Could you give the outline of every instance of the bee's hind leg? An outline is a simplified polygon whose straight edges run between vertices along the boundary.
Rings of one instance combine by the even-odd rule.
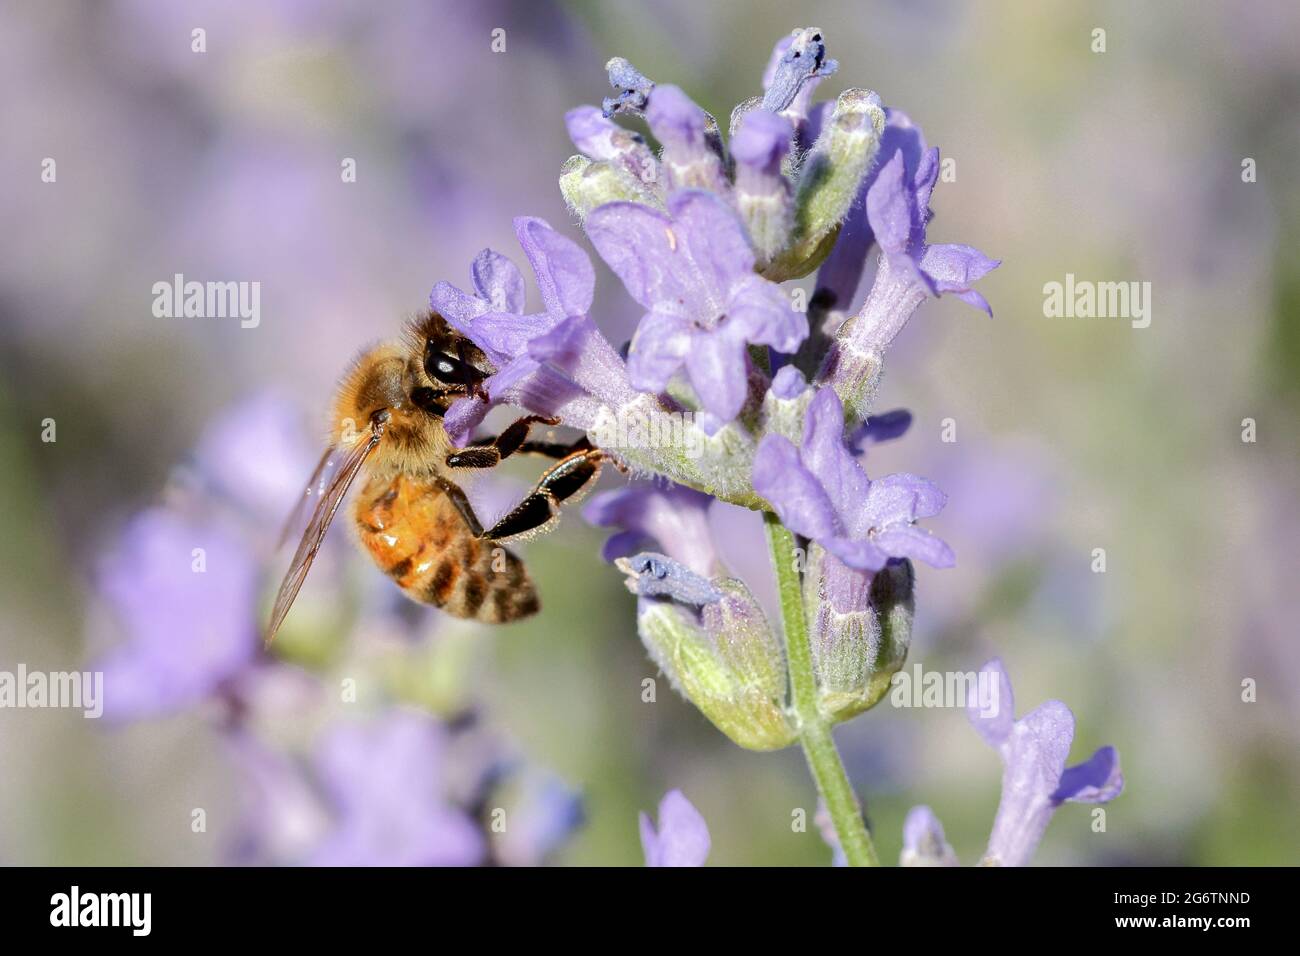
[[[543,530],[558,520],[561,503],[582,493],[598,477],[605,454],[584,438],[567,448],[567,453],[544,473],[531,493],[480,537],[492,540],[502,540]]]

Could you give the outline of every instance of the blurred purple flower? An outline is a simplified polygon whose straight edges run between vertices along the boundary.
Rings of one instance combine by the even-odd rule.
[[[256,613],[257,569],[246,548],[214,521],[202,521],[162,508],[149,509],[133,518],[99,568],[97,586],[126,639],[96,663],[95,669],[104,671],[105,714],[116,722],[175,713],[206,698],[254,661],[259,645]]]
[[[832,851],[832,866],[838,868],[848,866],[848,861],[834,827],[834,823],[824,800],[819,797],[818,804],[814,819],[823,840]]]
[[[519,808],[512,812],[510,824],[495,845],[495,857],[506,866],[540,866],[585,822],[582,797],[554,776],[547,775],[541,778],[527,781]]]
[[[454,441],[463,444],[493,406],[506,402],[541,414],[557,415],[576,428],[592,428],[602,405],[617,407],[634,398],[622,360],[588,318],[594,290],[594,272],[588,257],[578,246],[538,218],[520,217],[514,221],[517,238],[533,269],[544,306],[542,313],[524,314],[524,282],[511,260],[488,249],[478,254],[471,269],[475,294],[466,293],[444,281],[437,284],[430,295],[430,305],[479,346],[498,369],[485,383],[488,402],[476,397],[457,400],[446,414],[445,424]]]
[[[230,759],[237,776],[242,807],[228,854],[229,862],[239,865],[280,865],[301,863],[329,830],[330,818],[310,777],[301,763],[268,747],[256,736],[237,726],[226,735]]]
[[[484,858],[487,844],[477,824],[466,812],[448,802],[443,770],[448,743],[446,730],[438,721],[418,712],[395,710],[367,724],[345,724],[332,729],[320,745],[313,765],[335,815],[335,827],[311,856],[312,864],[335,866],[440,866],[475,865]]]
[[[900,857],[900,866],[934,866],[951,867],[959,865],[955,852],[948,843],[941,823],[928,806],[920,805],[909,810],[903,826],[903,847]]]
[[[769,345],[781,352],[793,352],[808,334],[807,317],[793,308],[778,286],[754,274],[755,255],[743,225],[722,198],[700,190],[681,190],[669,196],[667,214],[632,202],[613,202],[595,209],[584,224],[592,244],[646,312],[631,343],[627,370],[634,388],[650,392],[663,392],[672,376],[684,367],[705,410],[724,422],[734,419],[744,405],[748,391],[749,362],[747,349],[750,344]]]
[[[984,665],[980,675],[990,675],[997,692],[995,712],[986,714],[981,702],[968,705],[968,718],[980,735],[1000,753],[1004,766],[1002,793],[984,863],[1018,867],[1028,864],[1044,834],[1054,811],[1064,802],[1105,803],[1119,795],[1124,786],[1117,753],[1113,747],[1101,747],[1085,763],[1065,768],[1074,734],[1074,716],[1061,701],[1049,700],[1018,720],[1014,716],[1014,699],[1011,684],[1000,659],[995,658]]]
[[[756,451],[753,470],[753,488],[770,502],[787,527],[818,542],[845,565],[863,571],[879,571],[890,558],[913,558],[939,568],[952,566],[955,558],[946,544],[915,525],[917,519],[937,515],[947,499],[929,480],[908,474],[895,474],[871,481],[843,441],[843,413],[840,401],[832,389],[822,388],[809,404],[801,449],[780,435],[766,435]]]
[[[642,845],[647,867],[702,867],[707,859],[711,844],[707,826],[702,816],[679,790],[673,789],[666,794],[658,807],[658,829],[646,813],[642,813],[639,819]]]
[[[264,392],[244,400],[219,415],[205,428],[194,454],[195,466],[207,488],[225,500],[233,502],[251,518],[276,524],[282,521],[304,490],[304,482],[319,451],[311,447],[301,417],[293,404],[279,395]]]
[[[710,531],[709,510],[712,499],[709,495],[671,482],[645,481],[632,483],[622,488],[596,494],[582,509],[583,518],[593,525],[621,529],[605,542],[601,556],[608,561],[632,555],[649,547],[655,548],[700,574],[710,577],[718,572],[719,560]]]

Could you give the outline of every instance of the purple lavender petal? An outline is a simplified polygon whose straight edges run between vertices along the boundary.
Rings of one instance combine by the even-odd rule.
[[[479,427],[491,409],[491,405],[476,397],[458,399],[452,403],[443,420],[443,426],[454,445],[462,447],[470,442],[474,430]]]
[[[808,335],[808,322],[806,314],[794,309],[791,302],[777,285],[756,275],[746,274],[734,282],[726,303],[727,322],[743,329],[746,341],[769,345],[781,352],[793,354]]]
[[[621,127],[607,118],[599,108],[584,104],[565,113],[565,123],[568,134],[575,147],[583,154],[594,160],[609,160],[618,158],[620,152],[612,144],[612,137],[622,131]]]
[[[755,453],[752,475],[753,486],[756,492],[767,500],[788,528],[807,537],[819,539],[828,538],[836,533],[839,520],[834,507],[817,477],[804,466],[794,445],[782,436],[769,434],[762,439]]]
[[[824,547],[848,567],[861,571],[875,572],[881,570],[889,561],[891,554],[877,545],[873,539],[858,539],[833,535],[817,539]]]
[[[901,148],[882,166],[875,181],[866,193],[866,207],[868,220],[876,240],[884,251],[896,254],[905,253],[911,240],[914,208],[911,195],[905,177],[905,164]]]
[[[948,843],[941,823],[929,806],[921,805],[909,809],[903,825],[903,847],[899,865],[912,866],[959,866],[955,853]]]
[[[692,280],[710,299],[715,318],[723,312],[734,283],[749,278],[756,262],[745,227],[734,210],[716,194],[698,189],[677,190],[668,197],[667,206],[673,221],[678,251],[684,253],[693,272]]]
[[[686,356],[686,366],[691,382],[705,409],[725,421],[733,420],[744,406],[748,390],[747,343],[741,332],[725,326],[707,333],[698,333],[692,338],[691,347]]]
[[[593,299],[595,279],[594,270],[588,257],[576,243],[554,230],[544,220],[533,217],[518,217],[514,221],[517,238],[533,269],[542,299],[553,322],[557,323],[565,318],[588,314]]]
[[[464,334],[469,334],[473,319],[489,310],[489,304],[484,300],[465,292],[445,281],[439,281],[434,287],[430,295],[429,302],[431,308],[446,318],[453,327]]]
[[[462,330],[487,356],[489,360],[501,370],[516,358],[526,353],[529,341],[553,329],[558,322],[547,312],[526,315],[504,312],[488,311],[477,316]]]
[[[866,520],[874,527],[882,529],[938,514],[946,504],[946,497],[933,482],[919,476],[906,473],[896,473],[873,480],[862,510]]]
[[[666,793],[658,808],[658,830],[646,814],[640,814],[640,832],[647,867],[697,867],[705,864],[711,845],[707,826],[702,816],[678,789]]]
[[[516,265],[507,257],[490,249],[484,249],[476,257],[471,266],[472,278],[479,297],[487,302],[492,312],[523,313],[526,293],[524,279]]]
[[[1062,775],[1074,733],[1074,717],[1063,703],[1053,700],[1045,703],[1016,722],[1002,748],[1004,763],[1002,794],[985,858],[1003,866],[1022,866],[1028,864],[1048,825],[1056,805],[1051,801]]]
[[[633,202],[612,202],[599,207],[590,213],[584,225],[587,235],[597,252],[623,283],[629,295],[649,312],[663,306],[662,311],[685,315],[690,313],[698,295],[694,284],[695,278],[687,268],[678,268],[676,256],[677,237],[671,228],[671,220],[666,214]]]
[[[937,569],[949,568],[955,566],[955,554],[945,542],[926,531],[913,525],[889,528],[879,532],[872,537],[873,543],[891,557],[905,557],[924,562]]]
[[[868,219],[865,198],[880,174],[883,164],[878,162],[865,178],[859,190],[858,198],[843,225],[838,240],[818,273],[817,287],[829,289],[835,294],[836,307],[848,312],[855,311],[858,290],[870,248],[876,240]],[[927,155],[923,135],[906,114],[896,109],[886,109],[886,123],[879,150],[879,157],[892,157],[901,150],[904,158],[904,181],[916,182],[917,172],[925,164]],[[825,107],[833,106],[833,102],[828,102]]]
[[[739,169],[744,169],[770,176],[780,176],[782,162],[789,150],[794,131],[789,120],[768,110],[758,109],[745,114],[740,126],[730,144],[731,153]]]
[[[870,493],[876,483],[870,482],[857,460],[843,442],[844,424],[842,404],[832,388],[820,388],[808,408],[805,420],[801,460],[806,468],[818,477],[827,495],[845,524],[870,501]]]
[[[1061,776],[1059,785],[1050,798],[1057,804],[1067,801],[1074,802],[1103,803],[1112,800],[1122,792],[1124,782],[1117,751],[1111,745],[1099,749],[1084,763],[1066,769]]]
[[[992,714],[983,714],[983,703],[978,701],[968,701],[967,716],[971,724],[990,746],[999,749],[1010,738],[1015,722],[1015,705],[1012,685],[1000,658],[994,658],[983,665],[979,675],[980,681],[987,681],[994,690],[996,705]]]
[[[636,482],[617,490],[598,493],[581,509],[584,519],[595,526],[620,528],[625,533],[613,536],[606,546],[606,559],[626,556],[642,548],[638,546],[624,553],[612,553],[636,541],[651,541],[664,553],[702,575],[713,576],[718,572],[719,562],[710,531],[709,512],[713,498],[703,493],[674,483]]]
[[[694,326],[688,319],[668,313],[652,312],[643,317],[632,341],[627,360],[627,369],[632,385],[641,391],[660,392],[665,390],[670,379],[682,366],[691,347]]]
[[[678,154],[685,158],[707,149],[705,134],[707,119],[705,112],[676,85],[659,85],[649,95],[645,116],[651,130],[663,146],[667,155]]]
[[[774,376],[770,388],[773,395],[777,398],[783,400],[791,400],[801,395],[808,387],[806,378],[801,370],[792,365],[786,365],[779,369]]]
[[[927,246],[920,260],[920,268],[931,277],[938,292],[955,294],[964,301],[992,316],[992,311],[984,297],[971,289],[972,284],[998,266],[1001,261],[988,258],[972,247],[958,244],[937,244]]]
[[[850,437],[848,444],[857,452],[864,451],[867,446],[899,438],[909,429],[912,422],[912,414],[907,409],[896,409],[891,411],[869,416]]]

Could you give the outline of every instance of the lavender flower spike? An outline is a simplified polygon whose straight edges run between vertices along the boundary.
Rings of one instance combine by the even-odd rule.
[[[984,739],[998,750],[1004,765],[1002,794],[983,865],[1026,866],[1040,842],[1055,810],[1065,801],[1103,803],[1119,795],[1124,785],[1117,752],[1112,747],[1103,747],[1082,764],[1067,769],[1065,765],[1074,735],[1074,717],[1063,702],[1051,699],[1020,719],[1014,718],[1014,701],[1010,682],[1000,659],[994,659],[982,666],[981,679],[988,675],[997,689],[996,704],[991,713],[974,702],[968,708],[968,719]]]
[[[593,211],[585,224],[590,240],[636,301],[647,310],[632,341],[627,370],[634,388],[654,393],[665,391],[672,376],[684,368],[704,409],[723,422],[734,420],[749,399],[749,344],[768,345],[782,352],[793,352],[808,334],[806,316],[793,310],[780,288],[754,274],[755,256],[744,227],[725,201],[706,191],[683,190],[669,196],[667,215],[634,203],[613,203]]]
[[[674,789],[668,792],[660,803],[658,810],[658,828],[645,813],[641,813],[639,820],[641,840],[647,867],[699,867],[705,864],[711,845],[707,825],[699,812],[679,790]]]
[[[915,525],[917,519],[937,515],[947,499],[929,480],[908,474],[895,474],[871,481],[844,442],[842,406],[832,389],[820,389],[809,405],[801,449],[780,435],[766,435],[756,451],[752,476],[755,491],[766,498],[788,528],[814,540],[845,565],[863,571],[880,571],[890,558],[912,558],[943,569],[956,561],[949,546]]]

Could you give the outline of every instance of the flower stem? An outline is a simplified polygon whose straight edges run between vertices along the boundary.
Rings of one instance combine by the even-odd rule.
[[[801,583],[794,565],[795,538],[773,513],[764,512],[764,521],[781,604],[793,707],[799,724],[799,739],[818,790],[828,809],[841,847],[850,866],[876,866],[878,862],[871,838],[865,826],[858,803],[834,743],[830,725],[820,713]]]

